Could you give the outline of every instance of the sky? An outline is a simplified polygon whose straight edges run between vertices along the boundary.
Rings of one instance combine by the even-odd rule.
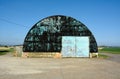
[[[54,15],[61,15],[70,16],[78,20],[87,26],[89,29],[93,34],[96,39],[97,43],[100,47],[101,45],[112,46],[120,46],[120,4],[120,0],[0,0],[0,44],[9,45],[23,44],[24,43],[24,39],[31,27],[40,20],[46,17]]]

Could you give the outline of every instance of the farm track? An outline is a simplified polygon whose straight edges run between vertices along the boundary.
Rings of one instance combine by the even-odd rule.
[[[111,57],[106,59],[96,58],[91,58],[93,59],[85,58],[63,58],[59,59],[51,58],[29,58],[13,57],[9,52],[8,54],[0,56],[0,79],[120,79],[120,55],[118,54],[114,54],[102,53]]]

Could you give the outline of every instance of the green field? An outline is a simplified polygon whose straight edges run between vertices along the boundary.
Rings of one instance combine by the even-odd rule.
[[[101,49],[99,49],[99,52],[106,53],[119,54],[120,54],[120,47],[104,47]]]
[[[4,55],[8,53],[9,52],[13,52],[14,50],[14,48],[4,47],[0,47],[0,55]]]

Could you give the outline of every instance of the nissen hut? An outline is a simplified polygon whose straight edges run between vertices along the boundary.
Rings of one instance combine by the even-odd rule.
[[[95,38],[92,33],[84,24],[77,20],[71,17],[60,15],[54,15],[56,16],[51,16],[43,19],[38,22],[30,29],[25,38],[23,46],[23,56],[32,57],[66,57],[90,57],[90,54],[99,52],[98,51],[98,49],[97,44]]]

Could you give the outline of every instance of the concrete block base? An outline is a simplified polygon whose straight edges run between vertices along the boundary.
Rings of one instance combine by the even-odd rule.
[[[22,52],[22,57],[25,58],[61,58],[61,53],[57,52],[24,52],[23,54]]]
[[[90,53],[90,58],[98,58],[98,53]]]

